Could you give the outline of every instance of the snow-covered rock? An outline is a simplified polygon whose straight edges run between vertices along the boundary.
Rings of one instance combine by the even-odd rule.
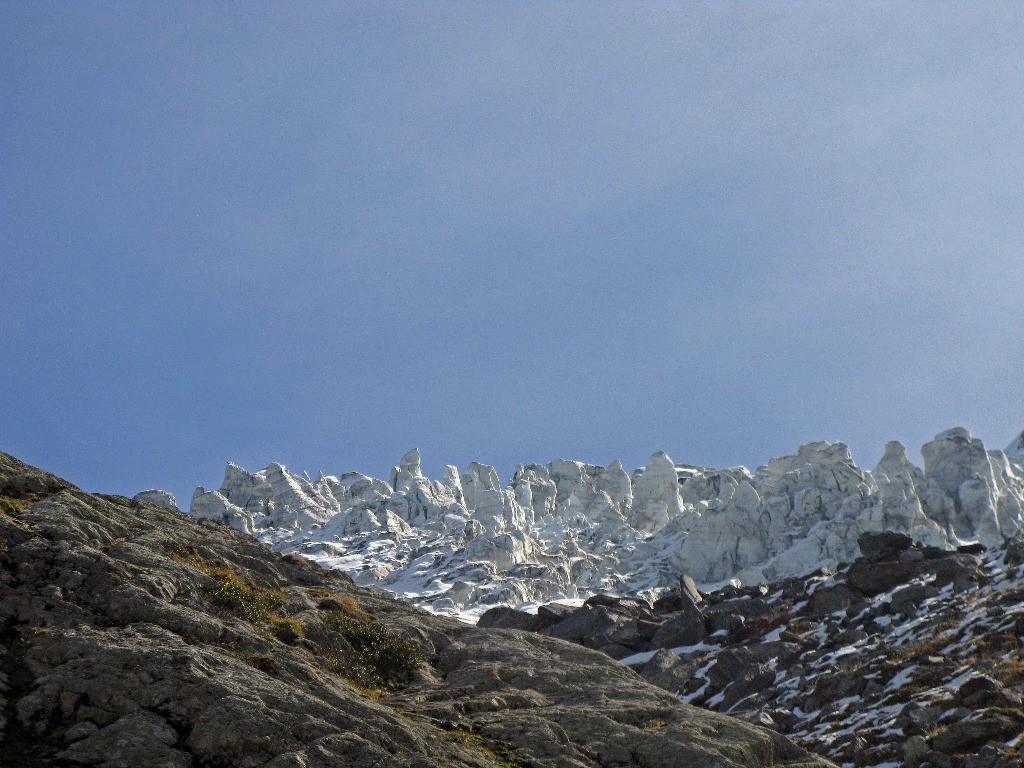
[[[418,449],[404,455],[386,482],[357,473],[318,476],[315,482],[276,463],[254,474],[229,462],[219,490],[197,489],[190,508],[192,515],[220,520],[254,535],[281,551],[297,552],[331,567],[345,568],[360,584],[378,584],[433,608],[472,614],[498,603],[576,599],[601,591],[655,594],[676,584],[684,573],[705,584],[735,579],[751,585],[853,560],[861,533],[884,530],[908,533],[925,544],[949,548],[976,541],[992,547],[1024,531],[1024,468],[1006,452],[990,450],[962,427],[943,432],[922,448],[923,469],[911,462],[902,443],[890,442],[872,472],[857,467],[845,443],[817,442],[801,446],[794,455],[774,458],[753,473],[744,468],[718,469],[676,464],[661,451],[630,476],[617,460],[606,467],[569,460],[520,465],[504,487],[494,467],[473,462],[462,473],[449,464],[439,482],[423,475]]]
[[[1019,461],[1017,462],[1024,460],[1024,431],[1022,431],[1007,447],[1003,452],[1012,459]]]
[[[179,511],[175,496],[169,492],[158,489],[150,489],[138,493],[133,496],[133,500],[157,505],[173,511]]]

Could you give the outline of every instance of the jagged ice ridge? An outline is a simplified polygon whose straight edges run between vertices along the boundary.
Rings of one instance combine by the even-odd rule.
[[[755,584],[855,559],[859,534],[868,531],[901,531],[923,543],[946,548],[976,541],[992,548],[1024,531],[1024,432],[1003,451],[989,450],[963,427],[945,431],[922,447],[923,469],[913,465],[900,442],[890,442],[874,471],[858,468],[844,443],[815,442],[800,447],[796,455],[775,458],[753,472],[743,468],[718,469],[676,464],[661,451],[630,476],[617,460],[606,467],[566,460],[520,465],[504,488],[493,466],[471,463],[463,474],[448,464],[440,482],[423,476],[418,449],[405,454],[387,482],[353,472],[337,476],[296,475],[277,463],[253,474],[230,462],[219,490],[196,489],[189,510],[194,517],[217,519],[251,534],[278,551],[298,553],[327,567],[345,569],[359,584],[380,586],[435,611],[471,617],[496,604],[519,605],[585,597],[598,591],[655,596],[687,574],[706,585],[734,578],[743,584]]]

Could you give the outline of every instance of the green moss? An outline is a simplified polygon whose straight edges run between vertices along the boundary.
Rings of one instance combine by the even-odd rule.
[[[442,731],[441,735],[445,740],[476,751],[501,768],[529,768],[532,764],[517,754],[515,750],[508,743],[498,740],[485,740],[483,736],[475,731],[460,730]]]

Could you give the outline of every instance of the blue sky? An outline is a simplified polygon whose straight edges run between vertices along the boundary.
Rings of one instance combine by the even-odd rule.
[[[1024,124],[1024,7],[1017,3],[202,3],[7,3],[0,6],[0,375],[0,448],[94,490],[129,494],[154,485],[188,498],[194,485],[218,486],[225,459],[255,469],[275,460],[297,469],[386,473],[408,447],[420,446],[428,474],[439,475],[444,463],[492,462],[506,478],[516,463],[564,457],[636,467],[657,449],[684,463],[753,466],[814,439],[845,440],[860,463],[873,467],[887,439],[902,439],[912,452],[939,430],[962,424],[996,448],[1024,429]]]

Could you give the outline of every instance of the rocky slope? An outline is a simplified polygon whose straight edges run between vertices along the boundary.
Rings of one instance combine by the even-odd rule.
[[[685,573],[704,585],[734,578],[749,586],[854,559],[861,533],[884,530],[906,532],[927,545],[950,548],[975,541],[993,548],[1024,531],[1024,434],[1003,451],[990,450],[962,428],[945,431],[921,448],[923,467],[914,466],[901,443],[890,442],[874,471],[858,467],[843,443],[811,443],[752,472],[744,468],[716,469],[675,464],[665,453],[654,454],[646,466],[629,475],[617,460],[607,467],[563,460],[520,466],[504,488],[493,467],[473,463],[462,473],[450,465],[439,482],[423,476],[418,451],[408,453],[385,481],[354,473],[310,479],[275,463],[255,474],[229,463],[220,490],[197,489],[189,507],[193,516],[218,520],[250,533],[280,551],[298,553],[327,567],[344,569],[361,585],[378,585],[436,611],[472,617],[494,605],[584,598],[601,590],[654,598]]]
[[[652,605],[640,599],[597,595],[575,610],[555,603],[531,614],[499,606],[481,616],[480,626],[517,627],[601,649],[639,672],[646,679],[700,706],[738,715],[783,732],[810,749],[850,766],[889,765],[977,768],[1022,768],[1024,757],[1024,540],[1013,541],[1000,550],[985,552],[977,545],[949,551],[913,543],[904,533],[868,533],[860,538],[861,557],[835,574],[820,572],[749,588],[730,587],[703,594],[689,578]]]
[[[0,453],[0,764],[7,766],[100,766],[104,768],[297,768],[475,766],[578,768],[605,766],[826,766],[779,734],[688,705],[601,653],[536,633],[473,627],[422,612],[380,593],[359,587],[339,571],[324,571],[302,559],[273,554],[249,536],[215,522],[197,520],[154,504],[87,493]]]

